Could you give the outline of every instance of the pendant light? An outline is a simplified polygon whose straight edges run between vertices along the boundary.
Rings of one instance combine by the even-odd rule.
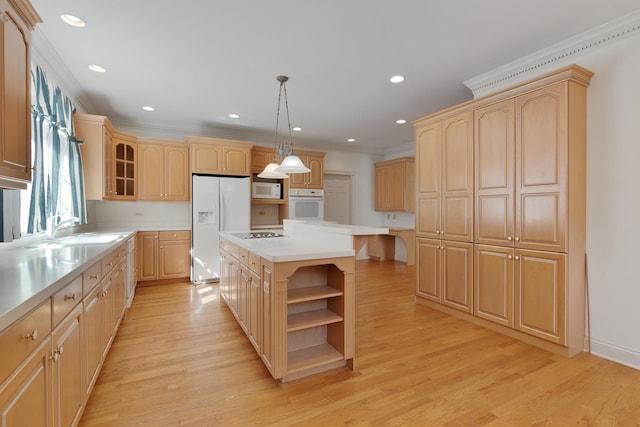
[[[288,80],[287,76],[282,75],[277,77],[278,82],[280,83],[277,110],[274,149],[274,161],[265,167],[262,173],[257,176],[261,178],[281,178],[288,177],[286,173],[306,173],[310,171],[297,156],[293,155],[293,140],[291,128],[287,94],[285,84]],[[283,91],[285,100],[285,108],[287,115],[287,121],[289,136],[290,139],[278,142],[278,130],[281,100]],[[283,159],[279,167],[276,162]],[[279,177],[274,175],[279,173]]]

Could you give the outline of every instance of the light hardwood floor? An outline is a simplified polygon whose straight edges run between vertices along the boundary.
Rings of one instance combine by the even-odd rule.
[[[216,287],[197,287],[185,284],[138,288],[134,302],[121,327],[81,421],[81,426],[183,425],[202,426],[366,426],[370,425],[519,426],[640,426],[640,372],[588,354],[566,359],[413,303],[414,269],[402,263],[358,261],[356,280],[356,371],[340,369],[283,385],[273,380],[224,303],[219,298]]]

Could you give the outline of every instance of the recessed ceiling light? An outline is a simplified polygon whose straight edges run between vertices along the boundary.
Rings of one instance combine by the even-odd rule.
[[[404,119],[399,119],[395,121],[397,122],[395,123],[400,124],[405,124],[407,121]]]
[[[355,142],[356,141],[355,138],[350,138],[346,140],[349,142]]]
[[[69,14],[62,14],[61,17],[62,21],[69,25],[80,28],[85,26],[86,24],[82,19],[76,16]]]
[[[240,117],[238,114],[232,113],[228,115],[231,118],[236,119]]]
[[[155,111],[155,108],[151,106],[143,106],[142,109],[146,111],[151,112]]]
[[[395,83],[399,83],[403,81],[404,81],[404,77],[400,75],[396,75],[390,78],[390,82]]]
[[[302,129],[303,128],[299,127],[295,126],[297,127],[293,127],[292,130],[298,132],[302,131]]]
[[[89,65],[88,68],[93,71],[95,72],[102,73],[106,72],[106,69],[98,65]]]

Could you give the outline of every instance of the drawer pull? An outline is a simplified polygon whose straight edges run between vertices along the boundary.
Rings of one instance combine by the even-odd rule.
[[[34,341],[37,339],[38,335],[38,334],[37,330],[34,330],[24,338]]]
[[[61,354],[62,356],[63,350],[64,350],[62,346],[53,352],[53,356],[49,358],[51,360],[55,362],[57,362],[60,356]]]
[[[107,266],[111,267],[113,265],[110,261],[109,263],[106,263],[106,267]]]
[[[70,295],[65,295],[64,299],[65,301],[70,300],[76,301],[75,300],[77,299],[77,295],[75,293]]]
[[[90,275],[89,278],[90,280],[94,280],[98,279],[98,275],[96,274],[92,275]]]

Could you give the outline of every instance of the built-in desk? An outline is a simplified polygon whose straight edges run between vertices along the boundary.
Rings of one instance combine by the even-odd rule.
[[[364,235],[354,236],[354,250],[358,253],[365,243],[368,243],[368,254],[370,258],[378,261],[395,260],[395,237],[401,238],[406,248],[407,256],[407,265],[415,265],[415,230],[407,228],[389,228],[387,234]]]

